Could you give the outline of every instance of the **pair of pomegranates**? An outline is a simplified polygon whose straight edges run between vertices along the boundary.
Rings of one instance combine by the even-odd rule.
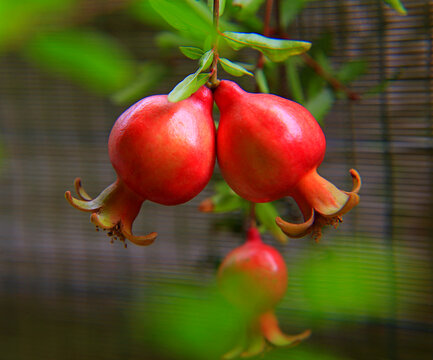
[[[351,170],[354,186],[351,192],[342,191],[320,176],[316,171],[325,154],[325,140],[322,130],[311,114],[302,106],[294,102],[274,95],[247,93],[234,82],[223,80],[213,92],[204,86],[187,99],[176,103],[170,103],[165,95],[150,96],[139,101],[123,113],[115,123],[110,135],[108,144],[110,160],[118,175],[118,179],[93,200],[82,188],[80,179],[75,179],[75,187],[79,198],[74,198],[68,190],[65,195],[73,207],[92,213],[91,220],[97,227],[108,230],[108,234],[123,241],[127,239],[138,245],[150,245],[158,235],[154,232],[143,236],[132,235],[132,224],[144,200],[148,200],[165,205],[176,205],[189,201],[199,193],[210,180],[215,165],[215,152],[224,178],[232,189],[240,196],[252,202],[267,202],[291,195],[299,205],[305,220],[303,224],[291,224],[277,217],[276,222],[289,237],[300,237],[312,232],[317,239],[323,225],[338,224],[343,214],[359,203],[360,178],[356,170]],[[221,113],[217,136],[212,116],[214,98]]]

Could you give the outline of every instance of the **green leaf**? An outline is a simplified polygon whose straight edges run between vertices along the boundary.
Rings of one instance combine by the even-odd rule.
[[[394,73],[391,77],[382,81],[378,84],[374,86],[367,91],[363,94],[363,98],[364,98],[376,95],[385,91],[390,84],[392,82],[399,79],[401,76],[403,72],[400,68],[399,70]]]
[[[136,65],[128,52],[124,49],[112,38],[98,32],[82,30],[66,30],[57,32],[40,33],[29,42],[24,52],[25,57],[49,71],[62,74],[98,93],[110,93],[126,86],[133,78],[136,72]]]
[[[325,88],[314,97],[308,100],[304,105],[308,109],[318,122],[322,124],[324,118],[330,110],[335,100],[333,92],[329,88]]]
[[[351,82],[366,72],[367,66],[367,62],[363,60],[355,60],[346,63],[341,66],[337,74],[337,78],[343,83],[346,84]]]
[[[223,69],[228,73],[232,75],[237,77],[245,75],[254,76],[253,74],[242,66],[238,64],[234,63],[229,60],[225,58],[220,58],[219,61]]]
[[[309,0],[285,0],[281,3],[281,7],[280,16],[282,26],[285,28],[291,24],[299,13],[300,13],[304,6],[304,4]]]
[[[255,73],[256,82],[261,93],[268,93],[270,92],[268,82],[263,70],[264,69],[257,69]]]
[[[226,32],[222,34],[224,38],[235,51],[245,47],[250,47],[260,51],[272,61],[277,62],[283,61],[291,56],[300,54],[306,51],[311,47],[311,43],[303,41],[299,41],[276,39],[269,38],[258,34],[252,33]]]
[[[190,0],[149,0],[152,6],[165,20],[169,24],[176,29],[186,33],[188,33],[196,37],[204,39],[208,34],[213,33],[212,15],[207,6],[200,1]]]
[[[265,228],[267,230],[279,241],[283,243],[287,243],[287,237],[281,230],[277,225],[274,219],[279,216],[277,209],[273,203],[256,203],[255,210],[256,216],[258,220]]]
[[[210,73],[206,74],[200,74],[198,70],[197,72],[189,75],[183,80],[175,86],[175,87],[168,95],[168,100],[171,102],[177,102],[186,99],[199,89],[203,85],[207,82],[211,74]]]
[[[223,179],[215,184],[215,195],[211,196],[211,200],[213,207],[212,212],[219,213],[235,211],[245,208],[248,202],[237,195],[228,185]]]
[[[306,97],[309,99],[313,98],[319,94],[328,84],[326,80],[322,77],[317,75],[317,73],[310,67],[305,70],[311,75],[307,77],[306,86],[304,86]],[[331,76],[334,76],[334,71],[331,64],[330,59],[322,50],[316,52],[314,60],[318,63],[323,70]]]
[[[203,56],[203,52],[204,53],[202,49],[196,47],[184,46],[180,46],[179,48],[183,54],[187,57],[191,59],[198,59]]]
[[[404,6],[400,0],[382,0],[386,3],[392,8],[402,15],[407,15],[407,11]]]
[[[199,61],[199,69],[196,71],[199,72],[199,73],[207,69],[211,66],[213,60],[214,54],[213,50],[210,50],[208,51],[202,55]]]
[[[124,88],[117,92],[112,96],[112,100],[117,104],[121,104],[132,103],[150,94],[153,89],[158,86],[158,85],[168,72],[168,69],[163,65],[149,62],[143,65],[137,77],[129,84]]]
[[[200,73],[197,77],[197,90],[202,86],[206,84],[209,79],[211,75],[211,73]]]
[[[212,197],[213,208],[212,212],[217,213],[219,213],[235,211],[242,209],[244,204],[242,203],[246,200],[244,200],[236,195],[228,194],[223,195],[221,194],[217,194]]]
[[[297,57],[292,57],[287,60],[286,65],[288,79],[288,83],[294,100],[302,104],[304,101],[304,94],[299,71],[297,66],[299,62]]]
[[[127,14],[135,18],[148,25],[150,25],[154,28],[161,29],[171,29],[170,25],[166,22],[162,16],[153,8],[149,0],[140,0],[136,1],[130,2],[130,5],[126,9]]]

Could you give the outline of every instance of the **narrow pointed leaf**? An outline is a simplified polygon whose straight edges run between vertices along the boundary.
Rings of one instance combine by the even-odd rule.
[[[252,33],[224,32],[223,37],[234,50],[239,50],[245,47],[250,47],[261,52],[273,62],[279,62],[284,60],[291,56],[300,54],[307,51],[311,46],[310,42],[290,40],[275,39],[266,37],[258,34]]]
[[[179,83],[176,86],[168,95],[168,100],[171,102],[177,102],[183,100],[187,98],[199,89],[200,87],[206,83],[210,76],[210,73],[202,74],[198,71],[189,75],[183,80]]]
[[[401,15],[406,15],[407,13],[407,11],[404,6],[400,0],[382,0]]]
[[[214,55],[213,50],[210,50],[205,53],[202,56],[199,61],[199,67],[198,71],[199,73],[202,71],[207,69],[212,63]]]
[[[219,61],[223,69],[228,73],[232,75],[237,77],[245,75],[254,76],[254,74],[249,71],[242,66],[231,61],[225,58],[220,58]]]
[[[264,93],[268,93],[270,92],[269,87],[265,74],[264,75],[263,69],[257,69],[255,73],[255,76],[257,84],[259,88],[260,92]]]
[[[202,57],[204,53],[202,49],[196,47],[186,46],[180,46],[179,48],[184,55],[189,58],[194,60],[198,59]]]
[[[341,66],[337,74],[337,78],[342,82],[345,84],[349,83],[353,81],[366,72],[367,68],[367,64],[366,61],[360,60],[355,60],[346,63]]]
[[[211,75],[211,73],[200,73],[197,77],[197,86],[195,91],[194,92],[198,90],[201,86],[205,85],[209,79]]]
[[[171,102],[177,102],[187,98],[193,93],[196,86],[198,73],[194,73],[189,75],[180,82],[175,87],[168,95],[168,100]]]

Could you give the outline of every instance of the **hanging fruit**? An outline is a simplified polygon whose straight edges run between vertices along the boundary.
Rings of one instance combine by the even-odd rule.
[[[274,309],[284,296],[288,282],[288,274],[284,260],[276,249],[263,243],[257,228],[253,226],[248,231],[246,243],[230,252],[223,261],[218,272],[218,284],[221,291],[228,301],[246,313],[247,324],[245,324],[245,333],[235,348],[224,356],[225,359],[231,359],[239,356],[246,357],[254,356],[262,352],[268,343],[275,346],[294,346],[311,334],[309,329],[297,335],[286,335],[280,329],[274,313]]]
[[[321,228],[325,225],[338,225],[342,216],[359,203],[358,193],[361,183],[360,175],[354,170],[350,170],[353,180],[353,189],[349,192],[342,191],[317,173],[317,169],[324,157],[326,144],[324,135],[319,125],[307,109],[295,102],[270,94],[255,94],[246,92],[232,81],[222,80],[213,94],[221,115],[217,136],[217,158],[224,178],[232,189],[240,196],[250,201],[259,203],[273,201],[289,195],[294,198],[303,214],[305,222],[301,224],[291,224],[279,218],[275,219],[278,225],[289,237],[302,237],[311,232],[317,241],[321,235]]]
[[[108,145],[110,160],[118,176],[117,180],[93,200],[82,188],[80,179],[75,179],[75,186],[79,199],[73,197],[68,190],[64,195],[74,208],[92,213],[91,220],[97,227],[108,231],[108,235],[115,239],[128,240],[137,245],[150,245],[158,235],[154,232],[141,236],[133,236],[131,228],[144,200],[148,200],[165,205],[177,205],[191,200],[204,188],[211,178],[215,162],[215,128],[212,116],[213,99],[211,90],[202,86],[198,91],[185,100],[175,103],[169,102],[166,95],[158,95],[145,98],[130,107],[118,118],[111,131]]]

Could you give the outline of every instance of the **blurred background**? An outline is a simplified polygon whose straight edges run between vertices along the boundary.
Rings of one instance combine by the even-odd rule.
[[[242,211],[205,215],[196,209],[202,200],[212,195],[221,177],[217,168],[213,180],[197,198],[176,208],[145,203],[133,227],[136,235],[156,230],[160,235],[153,245],[145,248],[110,241],[90,224],[88,214],[76,211],[64,200],[64,190],[72,190],[74,177],[80,176],[87,191],[94,196],[116,179],[107,154],[107,138],[114,121],[130,104],[149,94],[168,93],[181,79],[195,70],[195,62],[184,58],[176,46],[203,44],[201,32],[175,30],[146,0],[34,0],[0,2],[0,359],[207,359],[217,359],[235,343],[238,322],[219,297],[215,284],[215,271],[226,254],[244,241]],[[283,329],[290,334],[310,328],[314,335],[295,349],[275,349],[260,358],[270,359],[430,359],[433,349],[433,150],[433,89],[432,70],[433,1],[405,0],[406,17],[377,0],[281,1],[275,1],[279,17],[271,22],[276,31],[295,39],[313,41],[308,57],[295,57],[280,65],[268,65],[264,70],[269,90],[304,103],[320,121],[327,138],[327,154],[319,172],[342,189],[351,189],[349,169],[354,167],[362,174],[361,204],[347,215],[338,230],[327,229],[319,245],[308,237],[281,244],[267,231],[263,239],[283,253],[290,275],[289,290],[276,311]],[[263,0],[240,10],[229,0],[223,26],[239,30],[262,32]],[[207,19],[205,2],[180,1],[179,20],[189,16],[197,24]],[[274,206],[286,220],[295,217],[292,202],[284,200]],[[257,61],[256,53],[229,54],[241,61]],[[255,91],[254,79],[237,80],[246,90]]]

